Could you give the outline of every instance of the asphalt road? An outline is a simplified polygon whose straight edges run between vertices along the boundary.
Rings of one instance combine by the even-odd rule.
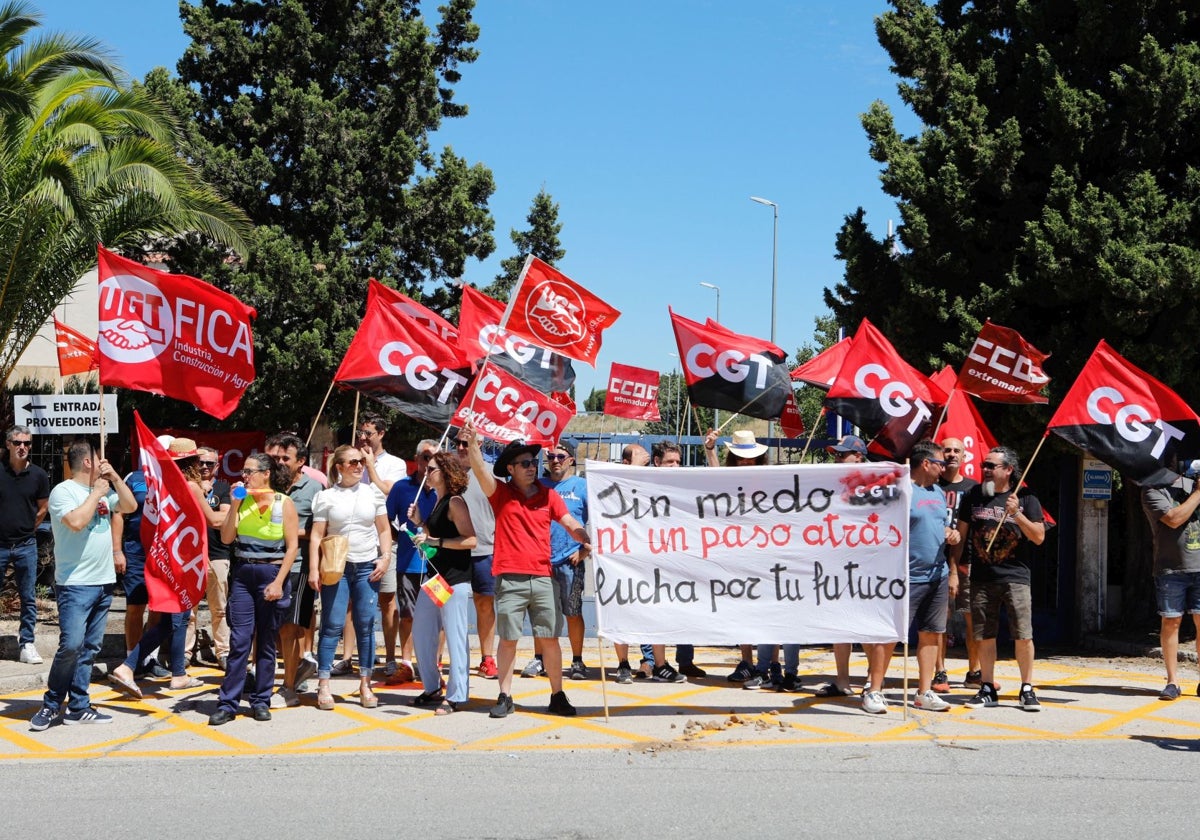
[[[275,836],[433,835],[442,838],[576,837],[857,836],[1010,838],[1028,835],[1057,838],[1178,836],[1196,812],[1190,781],[1200,764],[1195,740],[1136,739],[1092,742],[1019,741],[966,747],[901,743],[735,750],[677,746],[608,751],[362,754],[195,759],[14,762],[0,764],[0,798],[7,837],[47,837],[60,832],[100,838],[163,835],[175,838]]]

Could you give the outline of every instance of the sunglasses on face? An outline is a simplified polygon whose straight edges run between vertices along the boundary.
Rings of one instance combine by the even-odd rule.
[[[419,460],[426,462],[428,462],[432,460],[435,455],[431,452],[425,452],[418,456]]]
[[[364,465],[364,461],[361,459],[350,459],[340,462],[344,465],[357,468],[357,467],[361,467]]]
[[[469,448],[469,442],[462,440],[454,442],[457,449],[463,450]]]
[[[511,462],[513,465],[525,469],[535,466],[537,462],[535,459],[526,458],[526,459]]]
[[[926,460],[930,463],[940,466],[946,466],[946,461],[941,459],[927,458]]]
[[[985,461],[981,463],[981,468],[984,470],[993,470],[999,468],[1005,467],[1006,465],[998,463],[990,462]]]
[[[31,441],[11,440],[13,441],[9,441],[14,447],[18,447],[29,448],[31,445]]]
[[[218,462],[215,461],[202,460],[198,462],[200,467],[205,468],[211,469],[216,467]]]
[[[564,461],[571,456],[564,453],[552,453],[545,456],[548,461],[556,461],[554,462]]]

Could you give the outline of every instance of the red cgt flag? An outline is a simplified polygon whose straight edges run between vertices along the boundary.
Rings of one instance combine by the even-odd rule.
[[[357,390],[416,419],[435,425],[447,425],[469,381],[470,365],[459,353],[457,346],[440,338],[436,332],[390,305],[386,296],[380,293],[381,284],[373,283],[369,286],[366,313],[334,377],[334,381]]]
[[[982,471],[980,466],[986,455],[998,443],[986,425],[970,398],[965,392],[956,388],[956,375],[953,369],[947,366],[931,378],[932,383],[949,392],[949,400],[944,418],[937,432],[937,438],[939,442],[952,438],[962,441],[964,450],[960,465],[960,475],[978,482],[982,481]]]
[[[387,286],[374,278],[369,279],[368,299],[374,296],[383,304],[394,308],[397,312],[410,317],[429,329],[445,341],[455,343],[458,339],[458,330],[448,321],[439,314],[399,291]]]
[[[905,458],[915,444],[929,433],[947,397],[943,390],[905,362],[892,345],[867,319],[863,319],[836,379],[829,390],[824,404],[834,412],[850,420],[875,438],[870,447],[871,451],[896,459]]]
[[[1101,340],[1049,423],[1048,429],[1125,474],[1131,481],[1148,485],[1168,484],[1176,479],[1178,462],[1200,457],[1200,419],[1184,401],[1168,387],[1131,364]]]
[[[146,546],[145,577],[150,609],[158,612],[176,613],[195,608],[205,590],[208,563],[207,520],[198,500],[176,463],[142,421],[136,410],[134,418],[141,465],[147,488],[140,533],[142,544]]]
[[[470,419],[480,435],[505,443],[518,440],[549,446],[556,443],[575,413],[574,408],[568,408],[557,401],[525,384],[501,368],[489,366],[477,376],[451,421],[453,425],[460,428]]]
[[[989,401],[1025,404],[1045,404],[1049,399],[1040,393],[1049,381],[1041,366],[1048,356],[1031,345],[1015,330],[994,324],[988,320],[983,326],[959,373],[957,388]]]
[[[530,256],[526,262],[501,325],[513,334],[526,338],[533,343],[594,366],[601,345],[602,331],[616,322],[620,312],[540,259]]]
[[[257,313],[233,296],[195,278],[159,271],[126,259],[98,247],[100,383],[163,395],[186,401],[222,420],[235,409],[245,390],[255,378],[253,341],[250,321]]]
[[[62,323],[55,316],[54,321],[56,336],[56,343],[60,375],[64,377],[76,374],[86,373],[99,367],[99,352],[97,343],[88,338],[78,331]]]
[[[658,394],[660,383],[660,374],[656,371],[617,363],[613,363],[610,369],[608,384],[605,394],[604,414],[633,420],[656,421],[661,419],[658,404]]]

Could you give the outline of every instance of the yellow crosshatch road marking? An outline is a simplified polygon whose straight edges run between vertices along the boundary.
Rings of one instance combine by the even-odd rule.
[[[28,731],[29,719],[41,704],[41,689],[0,696],[0,760],[206,757],[463,751],[625,750],[675,744],[707,749],[751,747],[905,743],[996,745],[1030,740],[1097,741],[1142,738],[1200,741],[1200,698],[1189,694],[1171,703],[1156,699],[1164,680],[1153,662],[1136,663],[1126,671],[1106,660],[1058,658],[1037,662],[1042,712],[1033,715],[1016,707],[1018,676],[1012,663],[1001,664],[996,678],[1005,688],[998,708],[969,709],[963,705],[975,692],[958,687],[945,695],[953,708],[941,714],[902,709],[903,699],[916,691],[916,668],[910,663],[906,693],[901,658],[894,660],[884,688],[889,712],[872,716],[861,711],[858,697],[818,698],[813,692],[830,679],[831,663],[828,654],[805,655],[802,664],[803,687],[799,692],[747,691],[717,675],[684,684],[640,683],[634,686],[608,685],[609,719],[605,721],[599,680],[564,681],[564,688],[580,713],[571,719],[547,714],[548,680],[514,677],[511,690],[517,709],[502,721],[487,717],[498,690],[493,681],[473,680],[471,701],[445,717],[410,705],[420,685],[379,686],[380,706],[372,710],[359,707],[354,677],[333,683],[339,701],[333,712],[317,711],[313,693],[304,696],[300,707],[274,710],[271,722],[253,722],[244,702],[238,719],[220,728],[206,725],[216,706],[217,671],[193,669],[207,681],[203,689],[170,691],[147,683],[143,700],[128,699],[102,685],[93,685],[93,702],[116,719],[108,726],[55,726],[38,733]],[[860,685],[863,664],[860,658],[850,668]],[[703,662],[713,672],[724,667]]]

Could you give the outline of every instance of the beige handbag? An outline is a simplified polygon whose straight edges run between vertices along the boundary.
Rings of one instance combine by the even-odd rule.
[[[342,578],[348,554],[349,546],[348,538],[343,535],[331,535],[323,538],[320,544],[320,556],[319,565],[320,581],[322,585],[334,585]]]

